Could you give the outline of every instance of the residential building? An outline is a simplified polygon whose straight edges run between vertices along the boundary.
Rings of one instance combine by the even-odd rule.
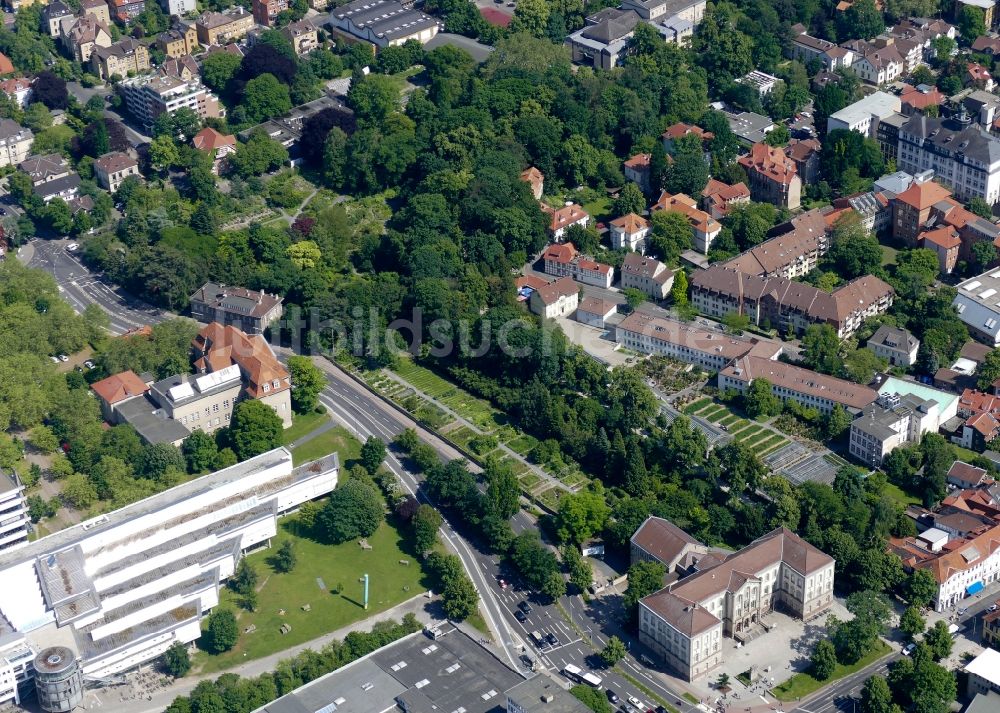
[[[938,258],[940,273],[945,274],[951,274],[957,263],[962,242],[958,232],[955,228],[949,225],[943,225],[934,229],[921,232],[918,236],[918,246],[934,251]]]
[[[953,303],[960,319],[965,323],[973,337],[982,342],[993,347],[1000,347],[1000,284],[1000,269],[991,269],[990,271],[963,281],[956,286],[956,294]]]
[[[161,0],[161,4],[166,12],[168,16],[181,17],[191,14],[197,11],[197,2],[194,0]]]
[[[194,318],[204,323],[219,323],[223,325],[234,325],[245,333],[252,335],[260,335],[282,315],[282,298],[265,292],[208,282],[191,295],[190,300],[191,313]]]
[[[979,63],[969,61],[966,65],[966,70],[963,76],[963,84],[977,88],[988,92],[992,92],[995,85],[994,81],[988,69]]]
[[[750,191],[744,183],[740,182],[734,185],[728,185],[711,177],[701,195],[702,199],[701,206],[713,219],[720,220],[727,216],[731,207],[736,205],[750,203]]]
[[[866,348],[874,352],[876,356],[887,360],[891,366],[909,367],[915,364],[920,341],[906,329],[882,324],[866,342]]]
[[[922,84],[915,87],[911,85],[905,85],[903,91],[899,97],[901,105],[900,111],[907,116],[911,116],[915,114],[924,114],[932,107],[940,107],[946,100],[945,95],[933,86]]]
[[[100,47],[95,48],[91,56],[91,62],[94,73],[104,80],[110,80],[113,76],[121,79],[150,71],[150,58],[147,46],[131,38],[126,37],[106,48]]]
[[[889,230],[892,224],[892,207],[889,200],[884,193],[871,191],[866,193],[857,194],[843,198],[834,199],[833,206],[836,210],[850,209],[854,211],[860,219],[863,228],[872,233],[881,234]]]
[[[795,164],[797,174],[805,185],[814,184],[819,180],[820,166],[821,144],[818,139],[810,138],[806,139],[792,139],[787,146],[786,154]]]
[[[955,537],[937,528],[932,528],[914,537],[889,539],[889,550],[901,558],[906,570],[925,569],[932,574],[938,586],[938,591],[933,603],[935,611],[944,612],[960,604],[963,599],[973,596],[997,580],[1000,569],[1000,525],[977,528],[974,533],[959,537]]]
[[[21,164],[29,155],[34,138],[33,132],[28,128],[20,126],[17,122],[6,118],[0,120],[0,167]]]
[[[223,163],[229,155],[235,153],[237,144],[235,136],[223,134],[212,127],[204,127],[192,139],[194,148],[212,155],[213,161],[213,173],[218,174]]]
[[[533,196],[536,200],[541,200],[544,190],[544,175],[536,168],[532,166],[521,172],[519,179],[530,186],[531,192]]]
[[[200,79],[200,68],[196,60],[190,55],[184,55],[177,58],[167,58],[159,68],[158,72],[164,76],[187,82]]]
[[[892,43],[882,48],[866,51],[855,59],[851,66],[854,72],[866,83],[878,86],[894,82],[903,74],[906,68],[906,63],[899,51]]]
[[[737,161],[747,172],[751,194],[754,200],[761,202],[769,202],[779,207],[794,210],[800,206],[802,181],[797,172],[797,166],[780,147],[772,147],[762,142],[753,145],[749,153]]]
[[[25,108],[29,104],[32,97],[32,80],[22,77],[0,80],[0,91],[5,94],[21,108]]]
[[[614,270],[612,266],[596,262],[586,258],[578,253],[572,243],[551,244],[544,252],[542,256],[545,273],[558,277],[568,276],[579,282],[609,289],[614,279]]]
[[[973,489],[992,484],[994,479],[988,475],[985,469],[976,467],[957,459],[952,465],[948,472],[946,477],[947,483],[962,489]]]
[[[851,50],[838,46],[834,43],[811,36],[803,32],[793,39],[791,49],[792,58],[801,61],[804,65],[816,59],[821,62],[825,70],[832,72],[837,69],[850,67],[855,60],[855,55]]]
[[[236,6],[224,12],[206,12],[199,16],[195,23],[196,33],[198,42],[203,46],[216,45],[223,45],[229,42],[241,39],[254,28],[254,16],[242,6]]]
[[[746,314],[754,325],[776,329],[785,334],[792,333],[799,334],[812,324],[830,324],[841,338],[848,338],[870,317],[886,312],[892,306],[893,290],[888,284],[872,276],[859,278],[829,293],[807,284],[793,281],[783,277],[761,277],[745,273],[717,264],[706,270],[697,272],[690,279],[691,302],[701,313],[711,317],[721,318],[732,313]]]
[[[108,4],[112,7],[114,17],[118,22],[126,23],[132,21],[145,10],[145,0],[108,0]]]
[[[68,202],[74,199],[77,195],[80,183],[80,178],[63,156],[59,154],[29,156],[17,166],[21,171],[27,173],[32,180],[34,187],[34,192],[46,202],[58,197]]]
[[[576,320],[581,323],[602,329],[606,327],[606,321],[613,315],[617,313],[618,305],[616,302],[606,301],[600,298],[593,296],[585,296],[579,303],[576,313]]]
[[[617,250],[622,249],[641,252],[645,250],[647,237],[651,229],[649,221],[633,212],[610,221],[609,225],[612,247]]]
[[[649,178],[651,154],[645,154],[636,154],[629,159],[623,162],[623,171],[626,181],[630,181],[636,183],[647,194],[650,190]]]
[[[883,157],[887,162],[896,160],[898,155],[899,131],[908,122],[908,117],[901,113],[895,113],[879,121],[876,127],[875,138]]]
[[[714,138],[714,134],[696,125],[681,122],[668,127],[661,136],[665,152],[671,156],[675,151],[674,143],[685,136],[694,136],[698,138],[702,145],[703,152],[707,157],[710,153],[709,144]]]
[[[954,0],[952,10],[956,18],[960,14],[962,7],[966,6],[978,8],[983,13],[984,19],[984,26],[988,29],[995,25],[997,19],[994,13],[995,3],[991,0]]]
[[[635,11],[643,19],[658,27],[668,24],[675,24],[678,19],[686,21],[693,26],[699,24],[703,19],[706,8],[706,0],[622,0],[622,7]]]
[[[950,99],[953,104],[961,104],[967,111],[972,118],[984,127],[990,127],[992,132],[996,133],[995,120],[1000,109],[1000,97],[991,92],[980,89],[965,89]]]
[[[15,471],[0,470],[0,552],[6,552],[20,547],[28,543],[28,537],[30,524],[29,511],[23,484]],[[2,658],[0,658],[0,680],[4,679]],[[0,686],[0,703],[4,698],[4,692]]]
[[[687,218],[692,230],[693,246],[699,252],[706,255],[712,243],[721,231],[722,227],[718,221],[707,213],[698,209],[696,201],[684,194],[672,195],[664,190],[657,201],[651,207],[651,212],[663,210],[682,214]]]
[[[220,118],[225,116],[225,110],[216,96],[197,80],[184,81],[178,78],[163,75],[147,76],[149,75],[123,81],[119,86],[129,112],[135,117],[146,130],[150,129],[158,116],[163,113],[172,114],[181,108],[190,108],[202,119],[209,118]]]
[[[278,518],[312,499],[328,494],[338,484],[339,464],[336,454],[294,468],[290,450],[279,447],[217,472],[188,481],[127,506],[38,539],[19,548],[0,553],[0,575],[6,584],[0,591],[0,608],[12,634],[21,635],[27,646],[38,650],[56,640],[74,646],[84,678],[104,680],[157,658],[175,642],[190,644],[201,636],[201,618],[218,604],[220,589],[246,551],[266,545],[278,532]]]
[[[952,192],[932,180],[926,182],[914,182],[905,190],[892,200],[892,211],[893,215],[892,230],[893,237],[911,246],[917,246],[919,235],[930,219],[933,206],[950,197]]]
[[[274,25],[279,14],[289,9],[289,4],[288,0],[252,0],[252,11],[254,19],[257,24],[269,27]]]
[[[177,59],[193,53],[198,48],[198,34],[196,25],[192,23],[177,23],[171,28],[157,36],[156,45],[167,57]]]
[[[955,118],[940,119],[914,115],[899,131],[898,165],[901,170],[913,173],[932,169],[938,179],[950,187],[958,198],[965,201],[977,196],[992,205],[1000,198],[1000,139],[986,132],[981,126],[972,124],[963,106]]]
[[[965,388],[959,397],[958,416],[958,425],[948,429],[952,433],[951,441],[965,448],[981,452],[1000,434],[1000,397],[984,393],[971,388]]]
[[[573,62],[592,66],[596,69],[612,69],[620,63],[635,27],[641,19],[637,13],[629,9],[605,8],[587,17],[583,28],[568,35],[565,41],[571,51],[571,58]]]
[[[106,27],[110,27],[112,20],[108,3],[103,0],[80,0],[80,11],[82,15],[88,15],[93,17],[100,22]]]
[[[767,133],[774,129],[774,123],[769,117],[751,112],[740,112],[734,113],[726,111],[726,116],[729,126],[741,144],[748,147],[752,146],[763,141]]]
[[[673,286],[674,272],[661,262],[653,258],[644,256],[634,252],[626,255],[621,266],[621,289],[635,288],[654,300],[662,300],[666,298]]]
[[[829,251],[828,231],[830,227],[825,213],[820,210],[812,210],[795,217],[787,224],[779,226],[772,231],[775,235],[762,243],[723,263],[724,267],[751,275],[763,277],[784,277],[791,280],[809,273],[818,265],[819,259]]]
[[[750,354],[736,360],[720,371],[718,375],[718,389],[733,389],[742,394],[755,379],[764,379],[771,384],[773,394],[783,400],[791,400],[809,408],[814,408],[824,414],[830,413],[838,405],[852,413],[857,413],[877,399],[877,392],[870,388],[800,367],[775,360]]]
[[[838,129],[855,131],[871,138],[875,138],[875,129],[879,121],[901,111],[901,100],[899,96],[882,91],[877,91],[829,116],[827,122],[827,131],[830,132]]]
[[[722,636],[745,642],[771,629],[766,615],[779,608],[802,620],[815,618],[829,608],[833,600],[834,560],[787,529],[779,528],[759,538],[743,549],[729,555],[708,553],[695,561],[696,572],[639,601],[639,640],[651,649],[669,667],[687,681],[700,678],[722,663]]]
[[[991,56],[1000,54],[1000,37],[993,33],[977,37],[971,45],[972,51],[979,54],[985,54]]]
[[[692,324],[659,317],[635,310],[616,325],[615,336],[617,344],[636,352],[667,357],[698,366],[710,372],[720,371],[728,364],[754,351],[771,355],[781,351],[781,347],[751,339],[743,339],[698,327]]]
[[[331,11],[329,22],[333,34],[352,39],[361,39],[367,41],[379,48],[391,45],[401,45],[412,39],[424,44],[436,36],[441,27],[437,20],[417,10],[403,6],[398,0],[354,0]]]
[[[140,176],[138,164],[135,158],[124,152],[111,152],[96,159],[93,164],[95,177],[99,185],[112,193],[116,192],[124,180],[130,176]]]
[[[572,277],[567,275],[539,287],[533,291],[528,300],[529,308],[532,312],[546,318],[550,319],[561,316],[567,316],[576,310],[578,306],[580,289]]]
[[[987,646],[995,650],[1000,650],[1000,610],[984,613],[982,619],[982,643]],[[988,713],[996,708],[1000,703],[1000,696],[994,694],[992,704],[982,708],[982,713]],[[980,713],[971,706],[965,709],[966,713]]]
[[[316,27],[310,22],[306,20],[292,22],[281,29],[282,34],[288,39],[291,44],[297,56],[301,56],[310,52],[318,47],[318,33]]]
[[[66,17],[61,20],[61,28],[60,33],[63,44],[74,60],[82,64],[89,63],[92,52],[97,47],[110,47],[112,43],[111,35],[106,25],[88,14],[80,17]]]
[[[549,222],[548,231],[553,240],[559,240],[563,238],[566,231],[570,226],[575,225],[586,228],[590,222],[590,215],[580,206],[574,203],[568,203],[562,207],[554,209],[544,203],[540,206],[542,211],[549,215]]]
[[[64,18],[69,18],[73,17],[73,11],[60,0],[53,0],[41,10],[43,31],[47,32],[50,37],[55,38],[61,36],[61,23]]]
[[[907,443],[919,443],[924,434],[937,432],[942,423],[956,414],[957,397],[940,392],[942,398],[926,398],[916,393],[900,393],[883,389],[875,402],[864,407],[851,424],[849,443],[849,454],[869,468],[880,468],[886,455],[896,448]],[[928,387],[922,387],[929,392],[934,392]],[[926,396],[937,397],[930,393]]]
[[[132,399],[143,397],[149,390],[149,384],[130,369],[107,377],[92,384],[91,388],[98,398],[103,419],[108,422],[113,423],[117,421],[116,410],[125,402]]]

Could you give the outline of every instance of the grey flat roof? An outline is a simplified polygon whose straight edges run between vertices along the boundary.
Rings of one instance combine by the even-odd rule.
[[[567,691],[557,682],[545,675],[537,675],[532,678],[518,684],[508,691],[507,695],[515,701],[523,709],[529,713],[590,713],[590,709]],[[552,701],[544,701],[542,697],[552,696]]]
[[[461,631],[455,629],[434,641],[418,632],[378,650],[370,655],[316,680],[259,709],[268,713],[380,713],[395,708],[398,700],[405,702],[407,713],[454,713],[461,708],[466,713],[490,713],[503,709],[506,704],[505,692],[523,681],[522,677]]]
[[[170,418],[147,397],[143,395],[123,402],[116,406],[116,410],[139,434],[148,443],[171,443],[186,438],[190,432],[180,423]]]

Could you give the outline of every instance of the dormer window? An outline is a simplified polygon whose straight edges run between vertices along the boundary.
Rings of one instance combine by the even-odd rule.
[[[263,391],[266,393],[270,391],[271,385],[269,382],[265,382],[264,384],[263,382]]]
[[[272,385],[274,389],[278,389],[280,387],[280,383],[278,379],[274,379],[276,380],[273,380]]]

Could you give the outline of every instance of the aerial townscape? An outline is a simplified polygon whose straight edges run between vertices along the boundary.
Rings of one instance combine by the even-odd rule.
[[[982,0],[0,0],[0,713],[802,713],[1000,713],[1000,75],[1000,1]]]

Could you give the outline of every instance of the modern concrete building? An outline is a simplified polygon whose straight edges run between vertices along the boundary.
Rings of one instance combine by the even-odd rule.
[[[439,21],[417,10],[403,6],[398,0],[354,0],[331,11],[327,24],[334,34],[352,40],[360,39],[370,42],[377,48],[393,45],[401,45],[412,39],[424,44],[434,38],[441,28]]]
[[[7,472],[0,469],[0,552],[22,546],[28,542],[29,517],[28,508],[23,486],[15,471]]]
[[[83,675],[75,653],[69,648],[62,646],[53,646],[40,652],[33,662],[36,697],[40,707],[48,713],[68,713],[83,704],[84,686]]]
[[[200,621],[217,604],[221,585],[232,574],[244,551],[266,546],[276,533],[278,518],[310,500],[330,493],[337,484],[339,468],[336,454],[294,468],[290,451],[281,447],[212,474],[197,478],[125,507],[72,526],[8,552],[0,552],[0,576],[6,584],[0,590],[0,609],[12,632],[22,636],[36,652],[57,644],[74,650],[84,682],[100,682],[157,658],[175,641],[188,644],[201,636]]]
[[[851,424],[849,443],[850,455],[870,468],[880,468],[886,455],[896,448],[907,443],[918,443],[925,433],[935,433],[947,419],[956,416],[958,398],[953,395],[941,392],[940,402],[937,398],[925,398],[911,389],[909,393],[899,393],[891,389],[881,391],[875,402],[866,406]],[[922,388],[927,391],[935,391],[927,387]]]
[[[866,342],[866,347],[880,357],[886,359],[891,366],[911,367],[916,361],[916,357],[920,342],[906,329],[886,325],[882,325],[876,331]]]
[[[992,269],[984,273],[961,282],[956,287],[956,295],[952,303],[959,317],[966,325],[974,338],[992,347],[1000,347],[1000,269]]]
[[[191,295],[190,302],[192,316],[199,321],[207,323],[219,323],[223,325],[233,325],[247,334],[254,335],[261,334],[282,315],[282,298],[265,292],[208,282]]]
[[[175,77],[160,75],[151,76],[147,75],[126,80],[119,84],[119,88],[124,97],[127,108],[146,130],[150,130],[158,116],[163,113],[172,114],[182,108],[192,109],[201,119],[212,118],[220,118],[225,116],[225,109],[220,103],[217,97],[196,79],[185,81]]]
[[[634,549],[638,541],[645,555],[673,568],[680,580],[639,601],[639,640],[654,651],[669,668],[688,681],[702,677],[722,663],[722,637],[731,637],[741,642],[750,640],[768,629],[767,615],[777,608],[805,621],[814,618],[828,609],[833,600],[834,560],[787,529],[779,528],[761,537],[737,552],[728,554],[698,551],[705,546],[681,532],[682,537],[664,528],[659,518],[648,518],[632,538]],[[662,547],[655,541],[659,536],[667,539]],[[663,561],[657,556],[661,552],[671,555]]]
[[[616,67],[620,62],[636,25],[641,21],[640,16],[632,9],[605,8],[587,17],[583,28],[567,36],[565,42],[570,49],[572,62],[589,65],[596,69],[610,70]]]
[[[832,114],[827,121],[827,132],[840,129],[854,131],[862,134],[869,138],[875,138],[875,130],[880,120],[892,115],[901,111],[901,101],[899,96],[882,91],[878,91]]]

